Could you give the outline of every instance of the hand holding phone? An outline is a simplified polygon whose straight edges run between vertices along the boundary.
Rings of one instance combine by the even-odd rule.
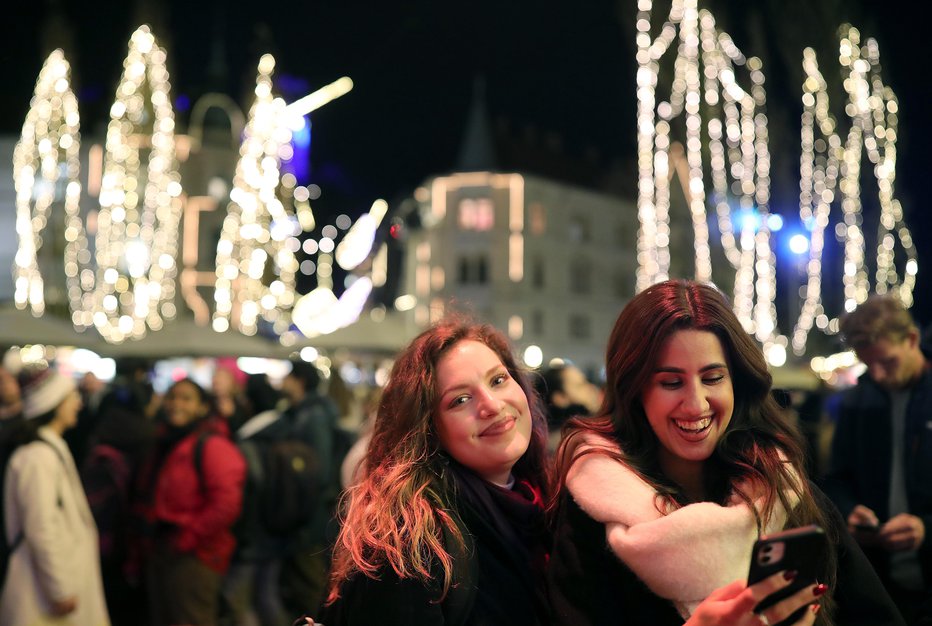
[[[803,588],[817,584],[820,570],[828,550],[828,543],[824,530],[815,524],[760,537],[754,545],[748,580],[749,585],[756,583],[773,574],[782,570],[796,573],[792,584],[769,596],[758,604],[754,611],[759,612],[790,596]],[[807,608],[803,607],[779,625],[790,625],[801,619]]]

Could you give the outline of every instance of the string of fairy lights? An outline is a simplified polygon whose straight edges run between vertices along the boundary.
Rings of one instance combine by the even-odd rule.
[[[767,345],[781,340],[775,336],[775,266],[766,219],[768,211],[770,158],[767,143],[766,93],[760,59],[745,57],[726,33],[717,30],[712,13],[698,10],[697,0],[675,0],[657,36],[652,36],[653,4],[650,0],[638,1],[637,38],[638,211],[639,215],[637,290],[669,277],[671,236],[670,223],[671,184],[675,176],[680,175],[693,227],[695,278],[706,282],[714,279],[706,203],[714,204],[722,248],[734,271],[734,308],[746,329]],[[709,150],[712,190],[711,198],[707,198],[703,159],[704,146]],[[675,49],[672,80],[661,81],[663,61]],[[753,209],[760,217],[760,224],[748,219],[736,221],[733,201],[744,214]],[[685,148],[670,137],[682,123]],[[750,86],[742,88],[738,72],[748,73]],[[668,82],[670,86],[666,99],[659,91]],[[676,167],[685,154],[685,168]],[[709,140],[703,144],[703,127]]]
[[[232,316],[237,330],[250,336],[257,332],[260,317],[274,324],[294,304],[294,283],[299,264],[295,254],[298,249],[294,244],[301,229],[293,213],[288,212],[279,195],[282,175],[280,168],[281,152],[291,139],[291,131],[284,121],[285,101],[273,95],[272,82],[275,60],[270,54],[261,56],[258,68],[254,102],[249,113],[226,215],[217,249],[216,264],[215,307],[212,327],[219,332],[227,331]]]
[[[77,281],[79,265],[87,263],[90,259],[85,236],[80,222],[79,203],[81,188],[79,177],[80,122],[77,101],[70,87],[70,67],[61,50],[54,50],[41,68],[30,107],[23,126],[20,140],[14,149],[13,172],[16,195],[16,227],[19,243],[14,262],[15,304],[21,308],[29,307],[34,314],[41,315],[45,309],[45,285],[37,255],[44,243],[52,243],[53,236],[43,237],[49,228],[50,216],[53,206],[62,194],[65,215],[64,246],[64,266],[67,278],[66,286],[73,306],[80,303],[81,289]]]
[[[638,212],[639,216],[637,290],[669,277],[671,258],[670,204],[672,180],[680,178],[694,230],[695,278],[714,281],[706,205],[715,206],[721,249],[734,271],[733,302],[738,319],[759,339],[771,364],[783,364],[790,339],[780,334],[776,319],[776,258],[769,224],[770,166],[763,68],[759,58],[745,58],[727,34],[717,30],[712,13],[698,9],[697,0],[675,0],[655,35],[652,0],[638,0],[637,33]],[[840,203],[842,216],[834,231],[844,245],[844,311],[850,311],[871,292],[892,293],[910,307],[918,268],[915,247],[900,204],[894,194],[898,104],[894,93],[881,79],[878,44],[870,38],[862,46],[858,29],[845,25],[842,30],[839,58],[848,99],[845,110],[852,123],[843,142],[835,118],[831,115],[827,87],[812,50],[805,49],[800,169],[800,220],[810,230],[806,285],[801,292],[803,301],[791,335],[793,353],[803,355],[812,326],[829,333],[838,332],[838,318],[828,316],[821,299],[825,232],[830,224],[830,208]],[[880,208],[876,256],[867,258],[861,195],[864,156],[873,166]],[[711,194],[707,200],[702,150],[707,150]],[[663,63],[675,45],[672,75]],[[867,272],[871,261],[877,268],[872,286]],[[685,147],[670,137],[676,129],[684,139]],[[739,80],[738,72],[747,73],[747,80]],[[660,92],[668,86],[666,99]]]
[[[14,264],[17,306],[41,315],[45,308],[46,283],[38,250],[56,240],[54,210],[64,204],[64,267],[72,321],[77,328],[95,327],[101,336],[112,344],[143,337],[177,315],[175,303],[179,225],[185,206],[176,155],[175,126],[165,54],[147,25],[132,34],[108,124],[99,189],[99,204],[83,219],[81,208],[79,116],[77,102],[70,88],[70,68],[60,49],[52,53],[41,70],[14,159],[19,245]],[[260,58],[256,87],[216,256],[215,309],[213,327],[220,332],[233,327],[245,334],[256,334],[260,318],[271,322],[276,333],[296,342],[290,323],[301,322],[304,335],[321,330],[308,320],[293,320],[300,234],[316,228],[307,188],[296,185],[295,176],[281,170],[281,161],[291,159],[291,126],[304,123],[303,116],[352,90],[353,83],[346,76],[289,105],[273,94],[274,57],[266,55]],[[313,267],[320,287],[332,291],[331,269],[335,254],[339,265],[350,271],[364,264],[373,248],[376,230],[388,207],[380,200],[355,225],[346,215],[337,221],[348,235],[337,244],[337,227],[325,225],[321,239],[304,241],[305,254],[321,253]],[[355,276],[343,295],[321,311],[328,327],[343,327],[357,318],[374,284],[385,284],[385,254],[379,253],[366,268],[370,276]]]
[[[780,334],[776,321],[776,258],[770,223],[770,162],[765,80],[761,60],[745,56],[696,0],[673,0],[668,15],[654,15],[652,0],[638,0],[637,24],[638,291],[671,275],[673,180],[682,186],[692,230],[695,278],[706,282],[729,278],[713,262],[713,223],[722,252],[733,272],[734,308],[746,329],[758,338],[771,362],[778,365],[791,341],[794,354],[804,354],[811,329],[837,332],[837,315],[829,315],[822,301],[825,239],[833,224],[832,206],[840,206],[833,233],[844,245],[844,311],[851,310],[872,291],[893,293],[910,306],[918,268],[915,247],[895,193],[898,102],[881,78],[878,44],[847,25],[842,31],[839,57],[847,98],[844,117],[851,122],[845,135],[831,109],[828,88],[812,49],[805,49],[800,166],[800,220],[809,230],[809,254],[803,300],[790,339]],[[108,124],[93,240],[80,210],[80,116],[70,84],[70,68],[61,50],[53,52],[43,65],[14,155],[18,247],[13,268],[16,304],[40,316],[46,307],[41,249],[56,242],[54,211],[63,206],[63,256],[67,297],[75,327],[94,327],[110,343],[137,339],[176,316],[177,241],[185,201],[178,169],[174,120],[165,53],[147,26],[133,32]],[[370,257],[387,204],[380,200],[357,221],[323,226],[320,237],[298,238],[317,229],[308,191],[281,167],[291,157],[289,141],[307,113],[352,89],[352,81],[345,77],[290,105],[273,93],[274,57],[265,54],[259,61],[257,79],[216,254],[213,328],[255,334],[264,319],[286,344],[297,341],[292,324],[307,338],[343,327],[357,317],[373,287],[385,282],[385,249]],[[875,257],[868,258],[861,197],[865,158],[876,181],[879,215]],[[316,289],[299,298],[295,285],[300,252],[315,256]],[[340,298],[333,293],[333,264],[353,274]],[[868,265],[875,267],[873,286]]]
[[[95,248],[96,272],[93,289],[85,292],[82,322],[86,324],[89,315],[100,334],[108,341],[116,342],[144,336],[148,329],[160,330],[164,319],[176,317],[175,286],[178,227],[182,215],[181,188],[176,156],[175,125],[165,53],[146,25],[133,32],[107,129]]]
[[[864,151],[873,167],[880,209],[875,260],[876,270],[873,288],[877,293],[894,293],[907,307],[911,305],[918,267],[916,251],[899,202],[895,197],[897,123],[898,103],[894,92],[883,83],[880,73],[879,48],[875,40],[867,39],[862,45],[859,30],[846,24],[841,31],[839,55],[848,101],[845,111],[851,123],[844,143],[839,132],[839,124],[831,113],[827,85],[812,48],[805,49],[803,64],[805,74],[801,139],[800,218],[811,225],[811,240],[804,302],[792,336],[793,351],[801,356],[805,351],[808,334],[813,326],[830,333],[838,332],[838,316],[829,317],[822,302],[822,260],[825,232],[830,223],[830,210],[837,195],[841,197],[842,220],[836,223],[836,236],[844,242],[843,311],[851,311],[868,297],[871,287],[868,273],[861,201],[862,160]],[[896,267],[896,245],[900,245],[903,268],[902,278]]]

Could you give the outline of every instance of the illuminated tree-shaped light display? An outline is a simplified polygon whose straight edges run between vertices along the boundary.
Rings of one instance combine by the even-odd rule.
[[[23,126],[20,140],[14,150],[13,171],[16,194],[16,227],[19,243],[14,263],[15,301],[19,308],[29,307],[35,315],[43,314],[45,307],[45,285],[37,256],[44,242],[43,234],[49,226],[54,208],[64,205],[64,261],[66,276],[66,286],[72,307],[79,306],[82,292],[79,280],[79,265],[90,260],[79,204],[81,193],[79,151],[80,145],[78,104],[70,86],[70,67],[61,50],[55,50],[46,60],[40,72],[30,107]]]
[[[827,84],[819,69],[815,53],[810,47],[804,51],[803,67],[806,75],[802,96],[800,213],[803,222],[811,225],[811,241],[804,303],[793,333],[792,344],[795,353],[804,354],[808,334],[814,325],[827,333],[838,332],[838,319],[827,314],[822,302],[822,275],[825,232],[830,224],[830,209],[840,195],[842,219],[836,221],[835,234],[844,244],[844,311],[851,311],[868,297],[871,287],[866,260],[866,244],[863,228],[861,190],[862,162],[865,151],[873,169],[880,208],[875,263],[876,271],[873,289],[878,293],[893,292],[907,307],[911,305],[918,267],[915,247],[900,204],[895,197],[897,122],[898,104],[894,91],[884,84],[880,74],[879,48],[875,40],[867,39],[862,45],[859,30],[846,24],[842,29],[839,57],[848,98],[845,112],[851,123],[844,142],[837,122],[831,112]],[[904,269],[902,278],[895,267],[897,242],[901,246]]]
[[[254,103],[249,113],[229,205],[217,248],[216,267],[214,329],[222,332],[232,325],[245,334],[256,334],[261,318],[267,321],[285,344],[293,345],[299,336],[290,329],[293,322],[302,334],[309,337],[331,332],[356,320],[372,289],[372,277],[356,275],[338,299],[332,291],[333,259],[345,270],[354,270],[367,258],[373,245],[375,232],[388,207],[382,200],[354,224],[347,218],[341,228],[329,224],[322,227],[320,239],[307,238],[302,246],[299,236],[317,228],[306,187],[296,186],[294,176],[282,173],[282,160],[289,160],[291,132],[305,122],[303,116],[352,89],[352,80],[344,77],[289,105],[273,95],[272,75],[275,63],[272,55],[264,55],[260,61]],[[316,263],[308,261],[317,277],[318,286],[311,293],[298,297],[296,293],[296,274],[300,266],[297,256],[302,249],[308,256],[315,256]],[[340,230],[347,230],[342,242],[336,243]]]
[[[177,171],[175,149],[175,126],[165,54],[146,25],[132,34],[108,125],[95,248],[96,264],[93,288],[85,294],[81,315],[74,318],[85,325],[93,324],[104,338],[112,342],[141,337],[150,329],[159,331],[165,318],[173,318],[176,313],[174,304],[178,226],[182,211],[180,178]]]
[[[637,113],[639,178],[638,291],[670,276],[670,181],[678,168],[685,173],[684,192],[688,203],[694,234],[696,279],[712,281],[712,261],[706,203],[715,204],[722,247],[734,271],[734,308],[745,327],[769,348],[782,349],[775,325],[775,264],[767,222],[770,193],[770,158],[767,142],[766,98],[761,60],[745,57],[726,33],[717,30],[712,14],[697,9],[697,0],[673,0],[669,14],[656,37],[652,33],[652,0],[640,0],[637,22]],[[707,199],[703,159],[703,128],[707,135],[712,187],[711,199]],[[672,80],[660,81],[662,61],[672,47],[675,51]],[[672,141],[675,122],[684,126],[685,151]],[[661,82],[671,85],[668,99],[661,99],[657,92]],[[732,211],[732,201],[740,210]]]
[[[283,148],[287,146],[291,136],[286,117],[284,100],[273,96],[272,78],[275,62],[271,55],[264,55],[259,62],[254,104],[250,110],[223,229],[217,247],[215,296],[216,306],[213,318],[213,328],[221,332],[229,328],[231,319],[238,330],[249,335],[256,334],[260,317],[273,323],[278,322],[283,310],[290,309],[294,301],[294,280],[298,265],[295,255],[299,248],[297,236],[301,231],[296,216],[288,211],[279,197],[281,177],[280,164]]]

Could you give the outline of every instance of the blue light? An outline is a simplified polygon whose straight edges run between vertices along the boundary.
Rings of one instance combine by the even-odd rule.
[[[289,169],[295,176],[298,184],[306,184],[310,179],[311,121],[305,117],[301,117],[304,122],[300,129],[292,131],[292,138],[293,156],[289,165]]]
[[[733,222],[737,225],[740,231],[752,230],[750,231],[755,232],[760,228],[761,222],[761,217],[756,209],[750,208],[752,209],[742,209],[734,212]]]
[[[767,225],[768,229],[772,232],[776,232],[780,231],[783,227],[784,223],[782,216],[775,214],[770,214],[767,218]]]

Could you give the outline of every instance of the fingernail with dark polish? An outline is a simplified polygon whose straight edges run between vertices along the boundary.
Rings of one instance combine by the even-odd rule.
[[[825,583],[821,583],[816,585],[813,590],[813,594],[818,597],[824,595],[828,591],[828,587]]]
[[[812,604],[811,606],[810,604],[810,609],[813,614],[818,614],[821,608],[821,605],[817,604]]]
[[[785,572],[784,572],[783,576],[785,580],[790,581],[796,578],[798,571],[794,570],[789,570]]]

